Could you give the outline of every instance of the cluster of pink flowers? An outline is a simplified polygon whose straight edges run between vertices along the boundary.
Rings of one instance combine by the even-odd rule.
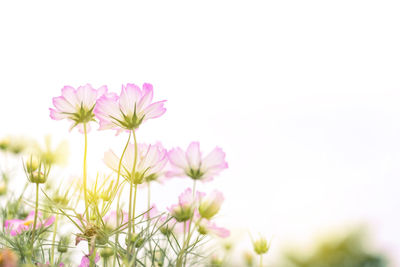
[[[118,133],[125,130],[129,131],[138,128],[141,123],[149,119],[156,118],[164,114],[166,110],[163,105],[165,101],[161,101],[152,103],[153,93],[153,85],[144,83],[142,91],[136,84],[128,84],[122,87],[121,94],[109,93],[106,85],[95,90],[89,83],[76,89],[70,86],[65,86],[62,90],[62,95],[58,97],[53,98],[53,102],[55,109],[50,108],[50,118],[57,120],[66,119],[73,122],[71,129],[78,125],[82,132],[85,123],[89,128],[89,123],[97,117],[100,125],[100,130],[111,129],[115,129]]]
[[[4,226],[6,230],[10,235],[15,236],[29,230],[32,230],[34,221],[35,211],[31,211],[25,219],[14,219],[6,220],[4,224]],[[48,227],[52,225],[55,219],[54,215],[44,220],[42,218],[42,213],[38,211],[38,218],[39,220],[36,226],[36,230],[37,229],[44,227]]]
[[[128,132],[130,138],[132,131],[135,138],[133,143],[128,143],[121,158],[116,155],[112,149],[104,153],[104,162],[111,169],[135,185],[146,183],[172,177],[186,177],[192,179],[194,183],[198,180],[204,182],[210,181],[222,171],[228,167],[223,150],[217,147],[207,154],[202,153],[199,142],[191,142],[185,151],[178,147],[168,151],[161,143],[147,144],[136,143],[135,131],[147,120],[162,116],[166,111],[164,105],[166,100],[153,102],[153,88],[151,84],[145,83],[141,88],[134,84],[123,85],[120,94],[109,92],[105,85],[96,90],[88,84],[77,89],[67,86],[62,89],[62,95],[53,99],[54,108],[50,108],[50,118],[57,120],[66,119],[73,122],[71,129],[78,125],[80,131],[86,134],[90,129],[89,124],[97,119],[99,126],[99,130],[113,129],[117,133]],[[167,229],[177,231],[184,230],[192,225],[197,228],[199,234],[213,234],[220,237],[229,237],[229,231],[216,225],[212,220],[219,210],[224,199],[221,192],[215,191],[208,195],[204,193],[195,192],[188,187],[179,197],[179,202],[168,208],[169,216],[160,214],[154,205],[146,215],[149,219],[158,215],[157,223],[164,224]],[[129,221],[128,214],[123,214],[120,222],[115,221],[117,217],[115,211],[104,218],[105,223],[111,228]],[[84,257],[80,266],[86,266],[89,259]]]

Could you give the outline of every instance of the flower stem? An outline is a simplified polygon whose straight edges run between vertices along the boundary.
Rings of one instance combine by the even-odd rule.
[[[51,257],[51,265],[55,264],[54,263],[54,258],[55,246],[55,242],[57,230],[58,216],[58,212],[55,217],[54,227],[53,234],[52,242]]]
[[[263,256],[261,253],[260,258],[260,265],[258,266],[262,267],[263,265]]]
[[[36,183],[36,194],[35,207],[35,211],[34,222],[32,232],[32,236],[31,241],[32,247],[34,243],[35,232],[37,223],[38,209],[38,204],[39,188],[39,183]]]
[[[118,189],[120,176],[121,167],[123,158],[127,149],[131,137],[131,133],[129,133],[128,139],[121,156],[119,162],[117,176],[117,180],[115,186],[116,194],[118,193]],[[119,195],[117,199],[116,217],[117,219],[117,229],[119,228],[120,224],[119,216],[120,202],[120,196],[122,195]],[[114,267],[116,263],[117,251],[116,249],[114,253],[113,265]],[[115,236],[115,244],[118,244],[119,232],[117,232]],[[121,191],[122,193],[122,189],[121,187]]]
[[[84,137],[85,141],[84,150],[83,169],[83,181],[84,193],[85,207],[85,211],[87,219],[87,221],[88,223],[90,218],[89,213],[88,207],[87,190],[87,130],[86,123],[83,124],[84,130]]]
[[[129,207],[129,211],[128,218],[129,216],[128,225],[128,243],[127,247],[128,255],[130,255],[130,251],[132,238],[132,229],[134,234],[135,232],[135,225],[134,221],[135,215],[136,197],[137,189],[137,184],[135,184],[134,202],[133,207],[133,217],[132,214],[132,197],[133,183],[135,178],[136,172],[137,152],[137,142],[135,132],[133,129],[132,133],[134,140],[134,160],[132,168],[130,183]]]

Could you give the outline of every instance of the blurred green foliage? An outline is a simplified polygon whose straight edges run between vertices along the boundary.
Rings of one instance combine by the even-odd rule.
[[[356,230],[342,237],[330,238],[319,243],[312,253],[308,255],[301,254],[293,251],[286,254],[286,264],[283,266],[298,267],[384,267],[388,266],[386,258],[384,255],[378,252],[374,252],[367,248],[366,235],[365,230]]]

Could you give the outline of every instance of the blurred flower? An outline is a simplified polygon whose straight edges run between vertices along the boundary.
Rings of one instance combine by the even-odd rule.
[[[254,258],[253,254],[249,251],[247,251],[243,253],[243,257],[246,264],[246,266],[251,267],[254,265]]]
[[[119,224],[117,220],[117,213],[116,211],[112,211],[107,215],[103,218],[103,219],[105,226],[106,229],[113,230],[115,229],[120,225],[124,224],[128,222],[128,213],[124,212],[120,212],[122,213],[118,215]]]
[[[50,108],[50,117],[55,120],[60,120],[65,119],[73,121],[73,123],[70,129],[72,130],[74,127],[78,126],[79,130],[83,133],[83,124],[87,124],[87,132],[90,128],[89,122],[94,121],[94,115],[93,111],[95,107],[96,101],[97,99],[107,92],[107,87],[103,86],[98,89],[94,89],[90,84],[86,84],[75,89],[69,86],[65,86],[62,90],[62,95],[58,97],[53,97],[53,104],[56,109]]]
[[[7,232],[13,236],[20,234],[24,231],[31,230],[33,225],[35,213],[34,211],[31,211],[27,217],[24,220],[18,219],[5,220],[4,226],[6,231]],[[41,220],[42,214],[41,212],[38,212],[38,217],[39,221],[36,226],[36,229],[43,227],[48,227],[52,225],[56,217],[52,216],[51,216],[45,220]]]
[[[117,134],[125,130],[130,131],[136,129],[146,120],[159,117],[164,114],[166,110],[163,106],[165,101],[166,100],[152,103],[153,93],[153,86],[147,83],[143,84],[143,91],[137,85],[128,83],[126,86],[122,86],[122,88],[120,96],[113,94],[109,94],[105,95],[98,100],[94,111],[96,116],[99,120],[100,126],[99,130],[112,129],[117,130]]]
[[[151,181],[155,180],[162,175],[162,171],[166,164],[168,160],[167,156],[167,152],[160,143],[154,145],[138,144],[138,154],[134,177],[132,177],[132,173],[134,158],[134,144],[129,144],[122,161],[121,170],[121,175],[127,179],[132,180],[134,184],[140,184],[146,181]],[[120,159],[116,155],[111,149],[104,154],[104,161],[107,166],[116,172],[118,172],[118,168]]]
[[[203,158],[200,150],[200,146],[198,142],[192,142],[188,147],[185,153],[181,148],[176,148],[169,151],[168,156],[170,162],[174,168],[166,174],[169,176],[187,176],[195,180],[208,181],[212,180],[214,176],[220,173],[224,169],[229,166],[225,160],[225,154],[221,148],[217,147],[206,156]]]
[[[10,139],[11,138],[7,137],[0,140],[0,150],[7,151],[9,147],[10,143]]]
[[[5,195],[7,192],[7,181],[6,183],[5,179],[2,179],[0,182],[0,196]]]
[[[60,164],[61,165],[65,164],[68,156],[68,145],[66,141],[64,141],[58,144],[57,147],[53,148],[50,135],[45,136],[45,145],[43,146],[39,145],[39,143],[35,143],[35,149],[38,155],[41,159],[41,160],[50,165],[56,164]]]
[[[220,209],[221,205],[224,200],[223,194],[221,192],[214,190],[209,196],[205,197],[200,200],[199,211],[199,213],[203,218],[210,219],[216,215]]]
[[[254,241],[253,242],[253,248],[256,254],[260,255],[264,254],[268,252],[270,246],[267,241],[264,237],[260,237],[260,238]]]
[[[213,254],[215,255],[212,255],[210,261],[211,261],[210,263],[212,267],[219,267],[223,266],[223,259],[217,255]]]
[[[229,237],[230,233],[230,232],[228,229],[220,227],[218,227],[215,223],[205,219],[201,219],[198,226],[198,231],[199,233],[204,235],[208,234],[215,235],[222,238],[226,238]]]
[[[90,255],[88,256],[86,255],[82,257],[80,265],[77,267],[89,267],[90,265],[90,258],[89,260]],[[100,256],[97,252],[94,260],[96,264],[100,259]]]
[[[17,267],[18,265],[18,256],[11,250],[6,248],[0,250],[0,266],[3,267]]]

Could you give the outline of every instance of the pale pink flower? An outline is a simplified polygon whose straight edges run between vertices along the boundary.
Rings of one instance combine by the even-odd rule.
[[[82,257],[80,265],[77,267],[89,267],[90,265],[90,261],[89,257],[91,257],[86,255]],[[96,264],[100,259],[100,256],[97,252],[94,260]]]
[[[198,142],[192,142],[188,147],[185,153],[181,148],[176,148],[169,151],[168,156],[173,169],[167,173],[167,176],[187,176],[195,180],[208,181],[212,180],[214,176],[220,173],[224,169],[229,166],[225,160],[225,154],[221,148],[217,147],[206,156],[202,158],[202,154],[200,150],[200,146]]]
[[[24,231],[32,230],[34,222],[35,211],[31,211],[27,217],[23,220],[19,219],[16,219],[6,220],[4,226],[6,230],[6,232],[10,233],[10,235],[15,236],[22,233]],[[56,217],[52,216],[43,221],[41,218],[43,213],[39,212],[38,213],[38,220],[36,225],[36,229],[43,227],[47,227],[53,224],[55,218]]]
[[[55,120],[59,120],[66,119],[72,121],[73,123],[70,129],[75,128],[73,127],[78,126],[80,132],[84,132],[84,124],[88,125],[87,126],[87,131],[91,130],[90,129],[90,122],[95,120],[93,111],[95,107],[97,99],[99,98],[107,92],[107,87],[103,86],[95,90],[89,83],[76,89],[70,86],[65,86],[62,90],[62,95],[57,97],[53,97],[53,104],[56,109],[50,108],[50,117]]]
[[[198,226],[198,230],[200,234],[208,234],[215,235],[222,238],[226,238],[230,235],[230,231],[227,229],[222,227],[218,227],[215,223],[209,220],[203,219],[201,219]]]
[[[105,217],[104,215],[103,221],[105,225],[106,228],[113,229],[117,228],[119,224],[119,226],[124,224],[128,222],[128,213],[126,212],[122,212],[122,214],[119,214],[118,222],[117,219],[117,215],[116,211],[112,211],[110,212]]]
[[[188,188],[179,196],[179,200],[178,204],[174,204],[167,208],[171,215],[179,222],[183,222],[187,221],[192,218],[194,211],[199,200],[204,194],[205,193],[196,192],[196,194],[193,198],[192,188]]]
[[[128,84],[122,87],[120,96],[113,94],[105,95],[97,101],[97,104],[94,112],[100,123],[100,130],[111,129],[117,130],[117,134],[120,132],[125,130],[130,131],[138,128],[140,124],[149,119],[156,118],[164,114],[166,110],[163,105],[164,105],[165,100],[152,103],[153,95],[153,87],[151,84],[145,83],[142,90],[136,84]]]
[[[163,170],[168,160],[166,148],[165,150],[160,143],[154,145],[138,144],[138,151],[134,177],[132,177],[132,172],[134,160],[134,144],[129,144],[122,160],[121,168],[120,172],[122,176],[128,179],[132,179],[133,183],[138,184],[145,182],[150,182],[156,180],[163,175]],[[104,161],[106,165],[114,171],[118,173],[118,169],[120,158],[111,150],[104,153]]]
[[[199,213],[202,218],[210,219],[217,214],[224,200],[223,194],[216,190],[212,192],[212,193],[205,197],[201,198],[199,206]]]
[[[160,213],[157,208],[156,205],[157,204],[152,204],[150,208],[145,214],[146,215],[144,215],[146,219],[151,219],[159,215]]]

